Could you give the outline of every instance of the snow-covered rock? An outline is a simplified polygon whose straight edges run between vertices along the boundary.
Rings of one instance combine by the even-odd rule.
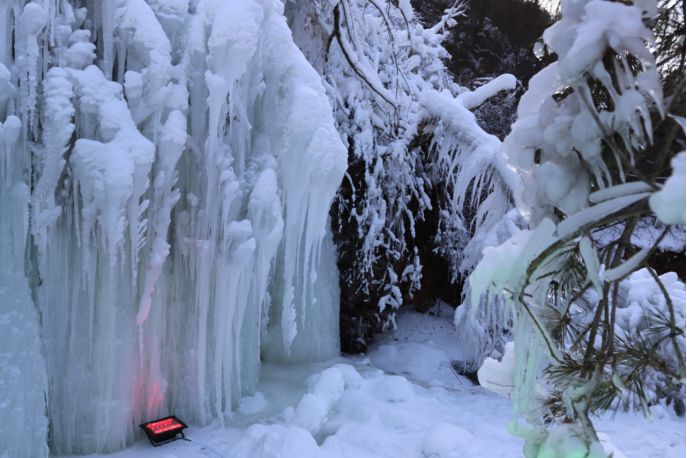
[[[374,391],[376,396],[385,401],[394,403],[399,402],[410,401],[414,399],[415,394],[412,386],[405,377],[397,376],[385,376],[375,384]]]
[[[687,206],[685,199],[685,193],[687,188],[687,184],[685,176],[686,164],[686,157],[684,151],[675,156],[671,161],[672,173],[665,183],[662,189],[652,195],[649,201],[651,208],[662,222],[666,224],[685,224],[685,213]]]
[[[474,453],[474,435],[467,430],[459,426],[448,423],[439,423],[426,433],[422,441],[422,453],[425,458],[460,458],[470,456]]]
[[[477,374],[480,385],[489,390],[507,397],[511,396],[514,388],[515,380],[515,351],[513,342],[507,342],[501,362],[492,358],[487,358],[478,371]]]

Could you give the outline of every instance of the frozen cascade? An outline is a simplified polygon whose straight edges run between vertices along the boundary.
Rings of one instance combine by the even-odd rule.
[[[45,398],[47,391],[47,381],[45,364],[41,354],[38,316],[32,301],[28,282],[23,273],[23,263],[26,245],[29,189],[22,179],[24,163],[21,159],[24,153],[21,138],[22,125],[18,117],[11,115],[5,117],[7,110],[6,103],[0,99],[0,192],[0,208],[3,215],[0,219],[0,259],[4,260],[0,268],[0,332],[3,338],[0,342],[0,414],[5,420],[0,423],[0,437],[9,443],[0,446],[0,458],[39,458],[48,456],[47,440],[48,420],[45,414]],[[0,77],[8,70],[0,63]],[[14,217],[6,218],[7,213]]]
[[[0,268],[0,297],[10,293],[16,300],[0,310],[0,329],[11,315],[23,333],[18,342],[23,352],[0,345],[0,358],[17,358],[19,378],[0,372],[0,384],[21,388],[23,377],[45,381],[1,409],[20,409],[26,416],[17,426],[33,422],[34,428],[9,433],[10,444],[0,444],[0,457],[32,443],[27,456],[46,456],[48,444],[55,454],[109,452],[126,446],[134,438],[140,421],[173,412],[194,423],[228,419],[239,398],[255,389],[261,356],[273,360],[306,361],[333,356],[338,350],[338,278],[335,249],[327,226],[330,205],[345,171],[347,153],[339,138],[321,80],[294,43],[279,0],[200,0],[32,1],[0,0],[0,18],[21,33],[12,53],[13,40],[0,36],[0,121],[4,123],[0,201],[3,258],[13,260]],[[38,348],[40,332],[45,363]]]

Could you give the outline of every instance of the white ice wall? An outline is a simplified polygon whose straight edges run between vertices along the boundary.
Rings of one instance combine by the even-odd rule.
[[[26,222],[25,231],[31,234],[30,255],[24,259],[23,238],[7,242],[30,273],[42,325],[41,333],[49,384],[50,446],[55,453],[109,452],[123,447],[136,436],[138,422],[173,412],[196,424],[229,417],[237,399],[255,388],[263,339],[268,343],[273,358],[303,361],[331,356],[338,351],[338,280],[332,236],[326,236],[329,207],[346,168],[346,151],[335,130],[329,102],[319,78],[292,41],[280,0],[106,1],[39,0],[31,2],[0,0],[0,18],[17,29],[16,61],[12,61],[11,40],[0,40],[0,57],[9,70],[0,77],[20,88],[7,103],[18,109],[26,137],[10,161],[14,169],[31,172],[17,178],[25,189],[23,207],[0,201],[0,211],[12,221]],[[35,312],[27,301],[20,328],[37,334]],[[39,424],[43,412],[31,405]]]
[[[24,272],[24,260],[28,225],[29,191],[23,180],[23,159],[24,154],[20,119],[9,113],[7,105],[0,100],[0,419],[0,458],[39,458],[48,456],[47,444],[48,420],[45,414],[47,386],[46,368],[41,352],[38,316]],[[0,63],[0,78],[7,69]]]
[[[25,274],[29,225],[29,206],[30,192],[25,173],[28,157],[26,138],[27,124],[23,122],[21,108],[14,101],[19,94],[30,94],[29,86],[18,87],[9,69],[28,69],[30,56],[35,55],[36,44],[28,14],[20,26],[25,30],[25,41],[19,45],[18,57],[24,62],[14,63],[9,47],[12,42],[11,29],[4,27],[22,12],[9,1],[0,1],[0,419],[0,458],[39,458],[48,456],[47,438],[48,430],[48,419],[46,415],[47,373],[41,350],[39,318]]]

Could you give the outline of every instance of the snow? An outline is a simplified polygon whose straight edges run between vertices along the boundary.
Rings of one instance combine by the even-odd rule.
[[[405,402],[413,400],[415,395],[413,388],[405,377],[392,375],[391,376],[385,377],[376,383],[373,389],[374,394],[380,399],[384,401],[395,403]]]
[[[512,74],[503,74],[491,80],[485,84],[472,91],[467,91],[458,95],[457,100],[459,102],[468,109],[474,109],[480,106],[488,99],[495,96],[500,92],[514,90],[517,84],[517,80]]]
[[[409,20],[413,18],[414,16],[414,10],[411,4],[410,0],[399,0],[399,7],[401,10],[406,19]]]
[[[329,407],[322,398],[312,393],[307,393],[299,402],[295,409],[293,418],[294,424],[308,431],[314,435],[318,433],[327,420],[327,415],[329,411]]]
[[[419,97],[424,90],[457,89],[442,61],[449,56],[441,44],[450,34],[444,24],[426,29],[413,12],[411,1],[359,0],[336,2],[329,0],[315,0],[310,2],[285,1],[286,14],[292,27],[294,40],[321,76],[331,102],[340,137],[348,145],[350,154],[365,166],[351,172],[343,187],[354,185],[356,189],[351,200],[340,194],[331,216],[336,227],[352,224],[354,228],[347,237],[355,247],[355,269],[345,269],[342,276],[351,278],[362,291],[378,288],[385,292],[375,305],[384,310],[392,312],[402,304],[401,289],[414,289],[419,285],[421,261],[415,252],[414,227],[431,205],[428,193],[431,178],[422,165],[426,160],[414,145],[418,129],[424,122]],[[336,27],[342,32],[330,41],[325,37],[332,37]],[[420,210],[411,209],[411,203],[418,201]],[[349,60],[356,63],[357,68],[351,67]]]
[[[460,96],[455,99],[447,92],[440,93],[435,91],[429,91],[423,94],[421,101],[429,116],[435,116],[450,127],[453,133],[460,137],[454,141],[460,142],[465,148],[470,149],[470,153],[475,156],[474,160],[491,165],[495,170],[508,189],[514,190],[517,185],[517,178],[513,171],[506,166],[504,159],[500,152],[500,143],[497,138],[484,132],[477,124],[473,115],[464,104],[475,100],[471,98],[464,100]],[[457,191],[455,196],[466,196],[466,191]],[[495,93],[491,87],[485,93],[491,95]],[[486,95],[478,92],[477,100],[482,98]],[[501,89],[501,85],[497,85],[496,89]],[[467,185],[457,187],[460,190]],[[466,177],[460,180],[467,182]],[[506,78],[507,83],[511,78]]]
[[[666,227],[654,218],[650,217],[648,218],[643,218],[637,222],[637,226],[631,237],[631,243],[638,248],[650,248],[655,244]],[[678,225],[669,227],[669,231],[659,243],[658,247],[660,251],[680,252],[684,249],[686,236],[684,226]],[[620,237],[625,226],[622,222],[617,224],[606,226],[593,232],[592,238],[602,246],[606,246]]]
[[[511,196],[519,187],[520,179],[508,163],[501,149],[502,145],[498,138],[485,132],[477,123],[474,115],[466,105],[491,95],[509,86],[513,81],[511,77],[505,76],[489,83],[474,93],[462,94],[455,98],[447,91],[424,91],[419,99],[425,115],[429,119],[437,118],[437,125],[434,129],[433,149],[440,167],[446,170],[446,191],[450,207],[442,215],[442,219],[461,221],[465,202],[469,198],[469,202],[476,210],[472,220],[464,222],[475,235],[460,254],[462,260],[459,264],[459,270],[463,273],[469,272],[480,258],[484,243],[482,236],[496,228],[512,208]]]
[[[479,306],[481,295],[485,292],[492,290],[497,292],[506,291],[513,296],[521,287],[522,277],[526,271],[526,266],[535,259],[537,255],[555,240],[554,236],[555,226],[550,219],[544,219],[534,230],[523,230],[518,232],[501,245],[494,247],[488,247],[483,250],[483,258],[469,277],[472,295],[469,303],[473,307]]]
[[[594,0],[569,7],[565,15],[565,19],[545,32],[544,37],[545,41],[553,46],[563,50],[560,61],[560,74],[565,78],[574,78],[581,74],[601,58],[606,48],[611,47],[617,51],[624,48],[629,49],[634,52],[642,50],[644,46],[642,40],[651,41],[652,37],[643,22],[642,11],[634,6],[598,0]],[[579,19],[583,23],[574,33],[572,41],[569,31],[566,35],[566,28],[575,23]],[[575,13],[570,12],[574,8],[578,8]],[[647,51],[642,51],[639,56],[644,55]]]
[[[215,456],[242,458],[268,457],[361,458],[510,458],[522,455],[523,441],[511,435],[508,428],[513,415],[510,401],[452,374],[455,385],[434,385],[412,378],[413,361],[396,360],[388,372],[383,372],[373,362],[381,348],[406,344],[415,345],[422,357],[438,362],[447,353],[459,355],[459,341],[452,328],[451,313],[444,309],[439,316],[423,315],[409,311],[400,313],[396,331],[371,349],[370,357],[341,357],[321,363],[297,365],[266,364],[258,389],[267,404],[259,413],[239,412],[222,427],[216,424],[201,428],[191,426],[185,433],[193,442],[180,441],[154,449],[142,437],[128,449],[107,456],[115,458],[189,458]],[[676,417],[668,408],[649,421],[636,414],[622,412],[595,420],[604,445],[615,448],[617,455],[629,458],[677,458],[685,454],[684,419]],[[570,458],[568,452],[578,443],[564,431],[558,431],[547,438],[547,457]],[[302,426],[292,410],[300,406],[319,427],[314,434]],[[387,397],[381,387],[390,388],[396,395]],[[337,398],[327,409],[326,402]],[[341,377],[346,383],[341,392]],[[359,383],[348,383],[353,378]]]
[[[537,456],[539,458],[605,458],[608,456],[604,451],[601,445],[597,443],[593,444],[590,451],[583,439],[574,428],[568,425],[563,425],[557,427],[550,431]]]
[[[655,325],[655,316],[669,316],[668,308],[665,297],[655,280],[645,267],[634,272],[621,283],[620,293],[623,298],[623,306],[617,309],[617,333],[639,334],[648,330]],[[678,329],[685,329],[685,285],[673,271],[659,276],[658,277],[672,303],[675,322]],[[670,362],[669,364],[676,365],[669,356],[673,350],[670,342],[664,339],[659,342],[658,338],[650,335],[646,338],[655,341],[657,353]],[[656,396],[658,390],[656,378],[651,372],[647,372],[644,376],[647,383],[647,396]],[[676,342],[684,352],[685,344],[684,335],[676,336]]]
[[[600,261],[597,252],[593,246],[591,239],[585,236],[581,238],[579,244],[580,254],[584,262],[588,279],[592,284],[600,298],[603,294],[602,289],[602,280],[600,275],[601,269]]]
[[[685,152],[683,151],[675,156],[671,161],[672,173],[665,183],[661,190],[655,193],[650,197],[649,202],[651,208],[663,223],[668,224],[685,224],[685,213],[687,205],[685,201],[685,195],[687,184],[685,176],[686,162]]]
[[[458,458],[466,456],[475,456],[474,448],[476,447],[473,434],[461,427],[450,423],[440,423],[429,430],[423,439],[422,448],[422,455],[427,458]]]
[[[603,275],[606,281],[614,281],[625,277],[639,268],[646,259],[650,253],[650,249],[641,249],[622,264],[610,269],[605,270]]]
[[[299,402],[295,409],[293,418],[294,424],[307,430],[312,434],[316,435],[327,421],[329,412],[342,396],[346,384],[340,369],[333,367],[310,377],[310,387],[309,391]]]
[[[650,111],[663,112],[663,96],[653,57],[649,51],[653,38],[641,9],[635,5],[597,0],[562,2],[563,14],[560,20],[544,32],[544,40],[549,49],[558,56],[558,61],[549,65],[530,80],[528,89],[519,103],[518,116],[511,133],[504,141],[504,152],[523,180],[515,196],[518,207],[534,226],[555,207],[570,215],[586,208],[589,202],[590,184],[596,184],[598,192],[592,201],[611,198],[605,188],[613,185],[609,168],[601,156],[603,142],[610,132],[617,132],[624,148],[631,152],[643,148],[650,139],[644,133],[653,131]],[[609,93],[613,108],[590,112],[592,95],[585,83],[589,77],[596,78]],[[600,59],[610,49],[620,56],[616,66],[621,74],[617,79],[621,87],[616,87]],[[629,74],[628,53],[642,62],[642,71],[635,75]],[[613,192],[638,191],[637,184],[629,184],[630,188],[616,188]],[[619,185],[625,185],[626,177],[622,165],[618,161],[621,179]]]
[[[254,395],[245,397],[240,400],[238,409],[241,414],[248,415],[253,415],[262,412],[266,408],[268,404],[265,397],[262,393],[258,391]]]
[[[599,224],[604,218],[629,206],[647,197],[649,193],[637,193],[639,194],[628,195],[614,198],[585,209],[581,210],[559,223],[557,229],[557,233],[559,237],[565,237],[584,228]]]
[[[590,202],[597,203],[614,198],[633,194],[646,192],[652,189],[646,182],[638,181],[634,182],[625,183],[607,188],[591,193],[589,197]]]
[[[515,365],[514,342],[507,342],[501,361],[491,358],[487,358],[479,369],[477,374],[480,385],[486,389],[506,397],[511,397],[514,388],[515,372]]]
[[[48,19],[45,9],[39,4],[35,2],[28,2],[23,8],[16,25],[18,30],[17,35],[21,37],[17,42],[17,69],[26,83],[20,89],[22,99],[26,102],[21,108],[24,119],[24,128],[28,129],[35,126],[35,106],[38,96],[39,60],[40,53],[39,36],[46,24]],[[9,59],[2,64],[10,64]],[[14,14],[19,13],[15,9]]]

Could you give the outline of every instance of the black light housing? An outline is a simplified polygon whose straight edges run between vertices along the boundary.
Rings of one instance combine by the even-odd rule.
[[[149,440],[153,446],[157,446],[177,440],[185,437],[183,431],[187,426],[186,424],[175,416],[169,416],[141,424],[140,428],[144,430]]]

